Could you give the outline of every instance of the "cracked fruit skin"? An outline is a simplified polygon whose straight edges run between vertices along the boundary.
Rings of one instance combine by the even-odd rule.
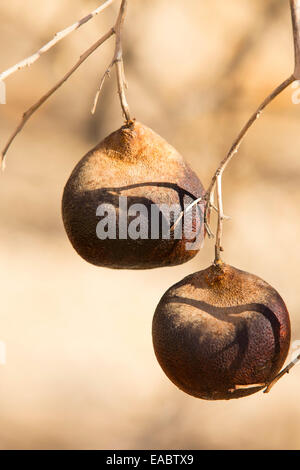
[[[283,365],[288,353],[290,341],[290,324],[289,315],[284,302],[275,289],[258,277],[225,264],[219,263],[186,277],[167,291],[162,298],[156,309],[153,320],[153,345],[158,362],[169,379],[183,391],[195,397],[210,400],[225,400],[247,396],[265,388],[261,385],[270,382],[277,374]]]
[[[158,239],[151,239],[151,206],[164,204],[169,207],[176,203],[179,208],[204,195],[204,189],[196,174],[192,171],[178,152],[161,137],[147,127],[135,121],[131,121],[107,137],[86,155],[81,160],[74,169],[64,189],[62,204],[62,213],[65,229],[71,243],[80,256],[94,265],[120,269],[144,269],[177,265],[187,262],[197,254],[202,244],[205,232],[203,221],[204,203],[186,214],[182,239],[164,239],[160,233]],[[134,204],[141,204],[148,210],[148,215],[143,216],[147,229],[147,238],[132,239],[132,237],[123,238],[119,234],[119,216],[125,213],[119,204],[119,197],[126,197],[128,209]],[[116,238],[101,239],[97,236],[96,227],[101,218],[95,214],[100,204],[106,204],[116,210]],[[198,235],[192,249],[187,249],[187,242],[195,240],[196,232]],[[130,213],[125,227],[126,232],[133,218]],[[166,221],[164,209],[160,212]],[[174,220],[167,226],[172,227]],[[186,222],[190,216],[189,226]]]

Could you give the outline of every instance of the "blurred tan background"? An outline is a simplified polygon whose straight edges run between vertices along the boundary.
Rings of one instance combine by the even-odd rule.
[[[63,187],[73,167],[84,154],[107,134],[123,124],[113,75],[106,83],[95,116],[91,116],[90,110],[99,80],[112,55],[113,39],[95,53],[29,122],[8,153],[6,170],[0,179],[0,278],[1,292],[0,339],[7,345],[7,364],[0,367],[0,449],[160,449],[300,449],[300,367],[281,380],[268,395],[261,394],[231,402],[206,402],[184,395],[165,377],[154,356],[151,337],[151,321],[157,303],[167,288],[189,273],[206,267],[213,259],[213,242],[207,242],[204,250],[191,262],[179,267],[137,272],[100,269],[86,263],[73,250],[64,232],[60,212],[60,204]],[[183,154],[207,187],[214,170],[249,115],[269,92],[291,73],[293,65],[292,38],[288,0],[208,0],[130,0],[124,35],[125,66],[129,84],[128,99],[134,116],[162,135]],[[289,88],[263,115],[249,134],[238,155],[224,176],[224,209],[233,219],[226,223],[224,236],[225,260],[235,266],[261,276],[278,290],[286,302],[291,315],[293,340],[300,339],[299,299],[300,173],[300,106],[292,104],[293,89]],[[64,40],[30,68],[16,73],[7,80],[7,104],[0,106],[0,141],[3,146],[24,112],[74,64],[81,53],[100,37],[115,21],[119,1]],[[100,4],[97,0],[13,0],[0,3],[0,71],[4,70],[34,52],[57,32],[88,13]]]

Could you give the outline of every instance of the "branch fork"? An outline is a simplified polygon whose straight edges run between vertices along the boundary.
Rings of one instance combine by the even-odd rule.
[[[126,80],[124,70],[123,54],[122,47],[122,41],[121,37],[125,14],[127,6],[127,0],[123,0],[121,4],[120,10],[115,26],[113,27],[113,31],[115,35],[115,49],[113,58],[103,75],[100,81],[99,87],[98,87],[91,112],[94,114],[96,109],[99,97],[103,86],[107,77],[109,78],[111,70],[115,65],[116,70],[118,89],[119,98],[123,114],[127,122],[131,120],[129,108],[126,97],[125,90],[128,86]]]
[[[92,53],[112,36],[115,35],[115,48],[113,60],[103,76],[95,98],[93,109],[96,107],[97,101],[106,77],[108,76],[113,65],[116,65],[118,89],[122,111],[127,121],[130,121],[129,107],[125,95],[126,84],[123,61],[121,34],[127,8],[128,0],[122,0],[117,20],[115,26],[113,27],[88,49],[82,54],[74,66],[56,84],[33,105],[24,113],[20,122],[8,141],[1,153],[0,158],[0,165],[3,171],[5,167],[5,157],[8,150],[16,137],[22,130],[26,123],[37,110],[61,87],[80,66]],[[45,52],[52,48],[55,44],[80,27],[106,8],[112,4],[114,0],[108,0],[88,15],[64,30],[56,34],[53,39],[44,46],[36,53],[5,71],[0,74],[0,80],[3,80],[17,71],[25,67],[33,64]]]

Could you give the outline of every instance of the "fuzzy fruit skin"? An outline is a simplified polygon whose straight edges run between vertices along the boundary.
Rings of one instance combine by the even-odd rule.
[[[73,246],[80,256],[94,265],[120,269],[145,269],[182,264],[195,256],[200,248],[205,233],[203,223],[200,224],[199,236],[192,250],[186,248],[186,241],[195,239],[195,233],[180,240],[158,238],[158,240],[144,239],[110,239],[100,240],[96,235],[96,226],[100,219],[96,214],[97,207],[102,203],[112,204],[117,210],[117,234],[118,231],[119,196],[126,196],[128,200],[128,207],[136,203],[144,204],[151,212],[151,204],[179,204],[186,200],[190,202],[204,195],[204,189],[196,174],[189,168],[180,154],[161,137],[147,127],[134,120],[111,134],[92,150],[77,164],[65,186],[62,203],[62,213],[65,229]],[[202,221],[204,207],[204,203],[198,210]]]
[[[288,353],[290,341],[290,323],[288,311],[282,299],[275,289],[258,277],[225,264],[221,263],[188,276],[168,290],[162,298],[155,312],[152,329],[154,350],[159,364],[172,382],[183,391],[195,397],[210,400],[225,400],[243,397],[254,393],[264,388],[258,386],[245,389],[235,389],[235,385],[263,384],[270,381],[280,371]]]

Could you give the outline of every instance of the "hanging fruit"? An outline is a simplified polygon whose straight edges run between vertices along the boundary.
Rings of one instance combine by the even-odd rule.
[[[107,137],[78,163],[65,186],[62,203],[62,214],[65,228],[72,245],[81,257],[94,265],[122,269],[143,269],[182,264],[195,256],[200,248],[205,234],[203,219],[204,204],[200,204],[181,218],[181,212],[190,204],[204,195],[204,189],[199,179],[186,163],[181,155],[161,137],[144,125],[135,121],[131,121]],[[178,219],[182,222],[178,230],[172,230]],[[139,228],[135,216],[137,212],[139,216]]]

